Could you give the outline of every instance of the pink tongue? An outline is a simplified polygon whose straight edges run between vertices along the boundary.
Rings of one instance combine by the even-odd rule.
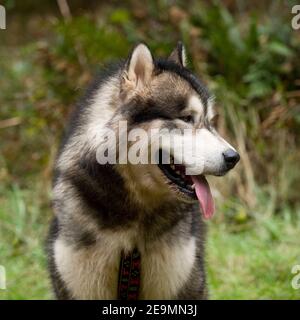
[[[209,219],[213,216],[214,212],[214,203],[210,189],[209,185],[207,181],[204,176],[191,176],[192,179],[194,184],[195,184],[195,188],[196,194],[201,206],[203,214],[205,219]]]

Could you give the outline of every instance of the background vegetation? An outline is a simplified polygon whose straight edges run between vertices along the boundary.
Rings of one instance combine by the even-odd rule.
[[[291,287],[291,266],[300,263],[299,211],[300,199],[299,141],[300,125],[300,32],[291,28],[291,8],[297,1],[194,1],[190,0],[180,1],[68,1],[69,9],[61,5],[65,1],[21,1],[7,0],[1,2],[7,9],[7,31],[0,31],[0,255],[0,263],[7,268],[7,290],[0,292],[0,299],[41,299],[52,298],[47,275],[43,243],[52,213],[49,204],[51,185],[51,168],[66,119],[74,103],[96,71],[111,60],[125,57],[132,46],[140,40],[145,41],[157,56],[168,55],[178,40],[182,39],[187,48],[191,68],[195,70],[214,93],[221,117],[220,131],[236,146],[241,155],[241,161],[236,170],[223,179],[211,179],[219,211],[210,223],[207,253],[211,299],[300,299],[300,291]]]

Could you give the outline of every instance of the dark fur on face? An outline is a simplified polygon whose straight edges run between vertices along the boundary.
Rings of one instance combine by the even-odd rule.
[[[154,88],[150,84],[150,88],[146,95],[138,95],[121,107],[122,114],[129,120],[129,124],[133,126],[141,124],[141,123],[159,119],[166,120],[173,120],[181,116],[188,103],[188,99],[193,91],[199,95],[204,107],[204,112],[206,112],[208,99],[210,98],[209,93],[204,84],[187,69],[171,61],[165,59],[155,60],[155,76],[157,79]],[[164,88],[162,93],[160,88]]]

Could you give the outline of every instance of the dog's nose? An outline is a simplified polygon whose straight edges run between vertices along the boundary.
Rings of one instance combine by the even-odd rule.
[[[223,151],[223,155],[226,165],[226,166],[228,170],[233,168],[239,160],[240,158],[239,154],[235,151],[231,149],[229,149],[224,152]]]

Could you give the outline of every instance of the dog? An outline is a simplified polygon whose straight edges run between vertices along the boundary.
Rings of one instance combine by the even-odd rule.
[[[135,252],[138,261],[135,282],[138,294],[130,298],[143,299],[208,299],[205,270],[205,253],[204,249],[206,229],[203,218],[211,218],[214,211],[214,203],[205,175],[223,176],[239,162],[238,152],[217,133],[215,126],[217,116],[210,93],[203,83],[186,67],[186,55],[184,45],[179,42],[167,59],[154,59],[148,47],[141,43],[134,47],[127,60],[120,62],[99,75],[78,104],[71,118],[54,167],[53,208],[55,215],[50,228],[47,244],[49,270],[56,299],[120,299],[120,276],[123,271],[121,264]],[[103,133],[107,130],[118,132],[120,121],[127,121],[126,133],[134,129],[177,129],[175,147],[171,148],[170,163],[161,163],[164,145],[160,144],[158,148],[158,163],[112,163],[99,163],[98,154],[103,148]],[[174,150],[184,141],[182,134],[183,129],[190,129],[193,135],[198,130],[197,140],[201,145],[193,167],[185,160],[180,164],[176,164]],[[120,152],[115,150],[121,145],[122,134],[111,147],[120,159]],[[189,168],[190,174],[185,173]]]

